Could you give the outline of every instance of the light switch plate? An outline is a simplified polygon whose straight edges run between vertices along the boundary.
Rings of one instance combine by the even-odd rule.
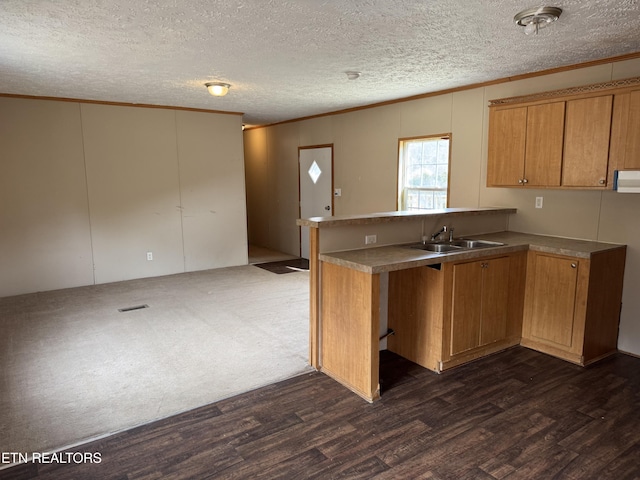
[[[535,208],[539,209],[543,208],[543,197],[536,197],[535,202]]]

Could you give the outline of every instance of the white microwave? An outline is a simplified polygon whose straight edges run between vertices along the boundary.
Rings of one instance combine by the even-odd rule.
[[[640,170],[622,170],[620,171],[615,171],[614,180],[614,190],[620,193],[640,193]]]

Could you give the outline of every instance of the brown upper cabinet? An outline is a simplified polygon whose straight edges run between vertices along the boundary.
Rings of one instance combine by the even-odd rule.
[[[551,92],[491,101],[490,107],[487,176],[487,187],[510,187],[608,189],[612,188],[614,170],[640,168],[640,78],[636,78]]]
[[[613,159],[617,160],[617,170],[625,170],[640,169],[640,87],[625,93],[616,95],[614,109],[612,131],[612,142],[611,155]]]
[[[603,187],[607,185],[607,178],[609,155],[609,149],[613,99],[612,95],[566,101],[566,112],[562,176],[561,186],[569,187]]]
[[[488,186],[561,186],[562,146],[565,115],[565,102],[555,102],[546,104],[524,107],[492,109],[490,115],[488,181]]]

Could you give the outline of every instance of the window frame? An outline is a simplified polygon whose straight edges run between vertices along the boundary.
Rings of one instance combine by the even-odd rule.
[[[403,205],[403,197],[405,188],[404,183],[404,176],[405,168],[403,156],[404,147],[407,142],[416,141],[424,141],[448,139],[449,143],[448,154],[447,185],[446,189],[441,188],[411,187],[414,190],[441,191],[446,191],[446,208],[449,208],[450,202],[451,157],[452,145],[452,133],[444,133],[440,134],[425,135],[410,137],[398,138],[398,150],[396,175],[396,211],[411,211],[414,209],[402,209]],[[428,211],[438,209],[417,209]],[[402,187],[400,182],[403,182]]]

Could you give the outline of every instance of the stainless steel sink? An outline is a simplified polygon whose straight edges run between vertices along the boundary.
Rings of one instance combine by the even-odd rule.
[[[473,249],[478,248],[484,248],[501,246],[505,245],[502,243],[484,240],[462,239],[458,240],[454,240],[451,244],[465,248]]]
[[[417,248],[433,252],[440,253],[455,251],[464,249],[463,247],[451,244],[445,243],[427,243],[425,244],[421,244],[413,248]]]
[[[505,245],[502,243],[484,240],[466,239],[458,239],[451,242],[437,241],[439,242],[429,242],[410,245],[411,248],[424,250],[437,253],[443,253],[460,251],[472,249],[496,247]]]

